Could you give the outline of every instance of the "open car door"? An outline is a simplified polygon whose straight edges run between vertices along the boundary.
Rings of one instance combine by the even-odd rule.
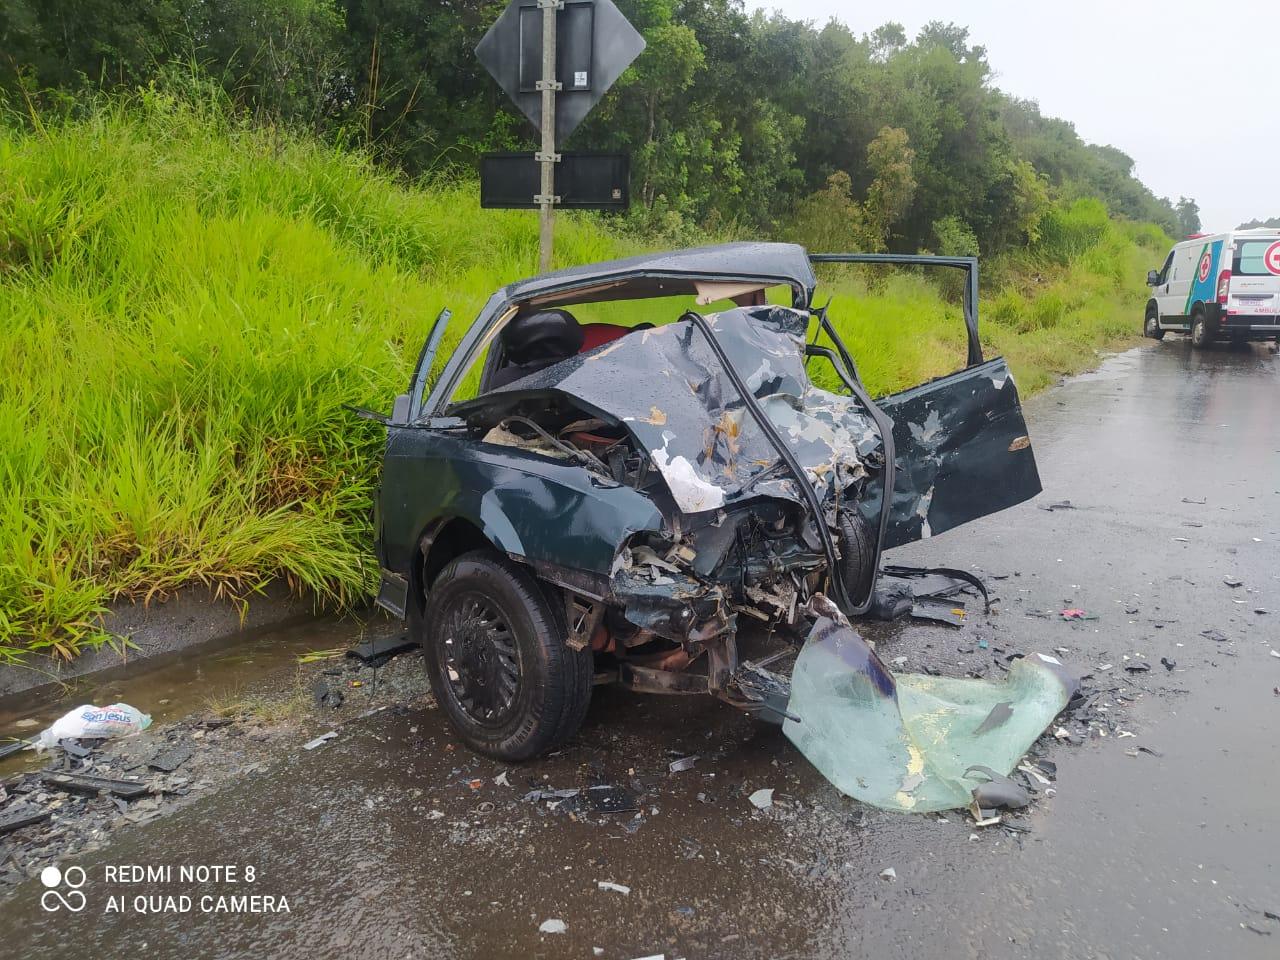
[[[888,549],[928,537],[1033,498],[1042,489],[1016,386],[1004,358],[984,361],[977,330],[977,262],[975,258],[874,254],[817,254],[810,257],[816,264],[824,262],[938,266],[965,270],[964,318],[968,334],[967,366],[961,371],[876,400],[874,405],[892,421],[895,466],[881,549]],[[882,491],[869,491],[859,508],[873,526],[881,522]],[[847,351],[824,311],[820,323],[850,367]]]

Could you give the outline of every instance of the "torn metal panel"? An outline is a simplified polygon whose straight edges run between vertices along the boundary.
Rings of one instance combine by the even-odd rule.
[[[647,557],[642,553],[646,548],[623,551],[614,568],[611,597],[620,605],[627,620],[632,624],[659,636],[679,642],[690,640],[699,642],[734,631],[737,615],[730,609],[726,587],[699,579],[654,556]]]
[[[654,502],[635,490],[602,479],[576,465],[508,447],[471,442],[464,431],[404,429],[390,431],[382,478],[381,516],[384,527],[384,564],[391,569],[408,570],[422,532],[442,518],[459,518],[475,526],[497,549],[535,564],[565,565],[571,557],[574,570],[607,576],[620,547],[637,531],[660,531],[664,522]]]
[[[494,428],[519,411],[545,405],[549,397],[579,406],[586,413],[623,425],[663,477],[677,508],[687,514],[713,511],[756,496],[804,501],[764,431],[754,422],[708,344],[690,321],[635,332],[587,353],[570,358],[451,410],[477,428]],[[859,400],[814,388],[803,368],[808,313],[783,307],[737,308],[707,317],[719,343],[799,463],[820,498],[831,499],[868,476],[866,464],[881,445],[878,428]]]
[[[784,722],[784,732],[829,781],[847,795],[882,808],[899,811],[926,812],[969,806],[976,789],[1007,775],[1078,689],[1078,678],[1054,657],[1036,654],[1013,661],[1006,679],[998,682],[905,674],[893,676],[866,642],[849,627],[821,618],[799,656],[793,673],[788,711],[799,719]],[[975,778],[972,771],[983,767],[997,773]]]
[[[894,490],[883,547],[887,549],[923,539],[1030,499],[1042,489],[1014,379],[1003,358],[999,358],[877,401],[877,405],[894,420],[895,470]],[[873,486],[858,506],[865,517],[879,518],[880,491]]]

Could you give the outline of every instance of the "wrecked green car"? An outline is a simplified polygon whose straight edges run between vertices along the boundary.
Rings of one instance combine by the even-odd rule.
[[[648,255],[568,269],[511,284],[493,295],[447,359],[435,362],[449,314],[437,318],[410,382],[389,418],[376,521],[381,606],[404,619],[424,650],[434,695],[462,739],[472,748],[508,761],[529,758],[559,745],[581,725],[594,685],[611,681],[647,693],[706,693],[777,723],[789,717],[790,680],[739,656],[739,630],[752,623],[801,645],[817,625],[845,624],[873,606],[882,551],[939,533],[1037,495],[1040,483],[1015,385],[1003,359],[983,360],[976,328],[977,266],[972,259],[850,254],[812,256],[791,244],[738,243]],[[872,399],[825,309],[815,305],[815,262],[932,265],[964,272],[968,358],[964,370],[903,392]],[[809,376],[820,364],[839,391],[821,390]]]

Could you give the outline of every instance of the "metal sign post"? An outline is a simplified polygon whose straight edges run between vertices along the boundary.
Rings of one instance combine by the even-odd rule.
[[[537,85],[542,97],[541,124],[541,151],[536,158],[541,166],[541,193],[535,198],[539,205],[539,271],[550,271],[553,251],[554,207],[558,199],[555,195],[555,165],[560,158],[555,151],[555,107],[556,93],[562,86],[556,79],[557,11],[563,7],[563,0],[537,0],[542,12],[542,61],[541,78]]]
[[[547,271],[551,266],[554,208],[562,199],[556,195],[557,167],[562,158],[555,149],[568,138],[623,71],[645,49],[645,40],[610,0],[512,0],[476,47],[476,56],[541,134],[541,147],[532,157],[540,169],[540,190],[531,199],[540,211],[540,270]],[[613,157],[601,156],[595,165],[579,154],[578,172],[593,174],[588,178],[593,184],[617,168]],[[581,208],[615,209],[629,193],[624,187],[615,186],[604,203],[593,203],[581,196],[575,205]]]

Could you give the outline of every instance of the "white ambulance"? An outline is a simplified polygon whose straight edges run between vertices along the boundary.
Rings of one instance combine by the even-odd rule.
[[[1264,228],[1209,235],[1194,235],[1174,246],[1161,269],[1148,272],[1147,284],[1152,288],[1145,312],[1144,335],[1159,340],[1169,331],[1189,332],[1193,346],[1201,349],[1214,340],[1280,340],[1280,229]]]

